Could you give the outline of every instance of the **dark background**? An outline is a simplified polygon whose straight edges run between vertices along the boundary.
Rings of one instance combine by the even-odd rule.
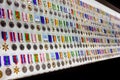
[[[120,13],[120,0],[95,0],[101,3],[106,6],[107,6],[112,9]]]
[[[110,79],[111,80],[120,80],[120,58],[113,58],[115,59],[111,59],[107,60],[94,63],[82,65],[82,66],[70,68],[66,69],[53,72],[42,74],[34,76],[23,78],[17,80],[66,80],[64,79],[69,80],[106,80],[104,79],[108,80]]]

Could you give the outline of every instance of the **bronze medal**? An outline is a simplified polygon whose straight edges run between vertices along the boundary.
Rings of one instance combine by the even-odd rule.
[[[35,28],[35,27],[32,23],[30,26],[31,30],[34,30]]]
[[[48,49],[48,45],[46,44],[45,43],[44,47],[47,51]]]
[[[53,68],[57,67],[56,66],[55,62],[52,63]]]
[[[65,63],[68,64],[68,61],[66,59]]]
[[[3,74],[2,70],[1,72],[0,70],[0,78],[2,78]]]
[[[47,65],[48,69],[52,68],[51,67],[51,64],[49,62]]]
[[[59,46],[60,49],[62,47],[60,43]]]
[[[39,46],[40,51],[41,50],[43,49],[43,45],[41,43]]]
[[[6,75],[9,76],[13,73],[12,72],[10,68],[7,68],[5,71]]]
[[[34,70],[34,68],[31,64],[29,68],[30,72],[33,72]]]
[[[51,28],[50,30],[50,27],[47,27],[47,29],[50,33]]]
[[[28,8],[29,9],[27,10],[32,11],[32,7],[29,3]]]
[[[50,45],[50,49],[53,49],[53,45],[51,43]]]
[[[70,59],[69,62],[70,66],[72,63],[72,61]]]
[[[37,12],[38,12],[38,8],[36,7],[34,7],[34,11]]]
[[[58,60],[57,65],[59,68],[60,66],[60,62]]]
[[[46,65],[44,64],[42,64],[42,69],[45,70],[46,69]]]
[[[83,59],[79,58],[79,61],[82,62],[82,60]]]
[[[40,29],[40,25],[37,25],[36,28],[39,32],[41,28]]]
[[[55,46],[56,50],[58,47],[58,45],[56,43]]]
[[[64,61],[61,61],[62,66],[64,66]]]
[[[80,59],[76,58],[76,62],[79,62],[79,60]]]
[[[27,69],[24,65],[22,69],[23,73],[26,73],[27,71]]]
[[[36,68],[37,71],[40,70],[40,64],[39,66],[37,63]]]
[[[74,58],[72,59],[73,63],[75,63],[75,59]]]

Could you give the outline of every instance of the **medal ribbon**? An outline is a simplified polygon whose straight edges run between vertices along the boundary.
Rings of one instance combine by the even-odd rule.
[[[26,59],[24,54],[23,54],[19,57],[21,58],[21,62],[22,64],[26,63]]]
[[[13,16],[12,10],[7,10],[8,16],[8,17],[11,21],[13,19],[12,14]]]
[[[15,32],[11,32],[9,33],[10,35],[10,41],[12,42],[16,42],[16,39]]]
[[[1,34],[3,40],[6,41],[8,39],[8,35],[7,32],[2,31]]]
[[[28,64],[33,63],[32,60],[32,54],[29,54],[27,55],[28,59],[28,63],[30,63]]]
[[[13,58],[13,62],[17,65],[18,63],[18,56],[17,55],[13,55],[12,58]]]
[[[22,33],[17,33],[18,35],[18,40],[19,42],[23,42],[23,37]]]
[[[8,56],[4,56],[4,65],[10,65],[10,57]]]
[[[34,60],[37,64],[39,62],[38,55],[39,54],[34,54]]]

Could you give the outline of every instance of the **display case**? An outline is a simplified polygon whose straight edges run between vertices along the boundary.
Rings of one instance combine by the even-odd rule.
[[[59,70],[82,65],[108,59],[115,58],[120,56],[120,20],[120,14],[108,8],[93,0],[0,0],[0,80],[12,79],[16,79],[34,75],[46,73],[53,71]]]

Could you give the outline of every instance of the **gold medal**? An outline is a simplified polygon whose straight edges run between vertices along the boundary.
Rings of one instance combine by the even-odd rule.
[[[6,51],[10,48],[8,48],[8,44],[4,43],[2,46],[2,48],[5,52]]]
[[[16,66],[14,69],[14,73],[18,74],[19,72],[19,68]]]

